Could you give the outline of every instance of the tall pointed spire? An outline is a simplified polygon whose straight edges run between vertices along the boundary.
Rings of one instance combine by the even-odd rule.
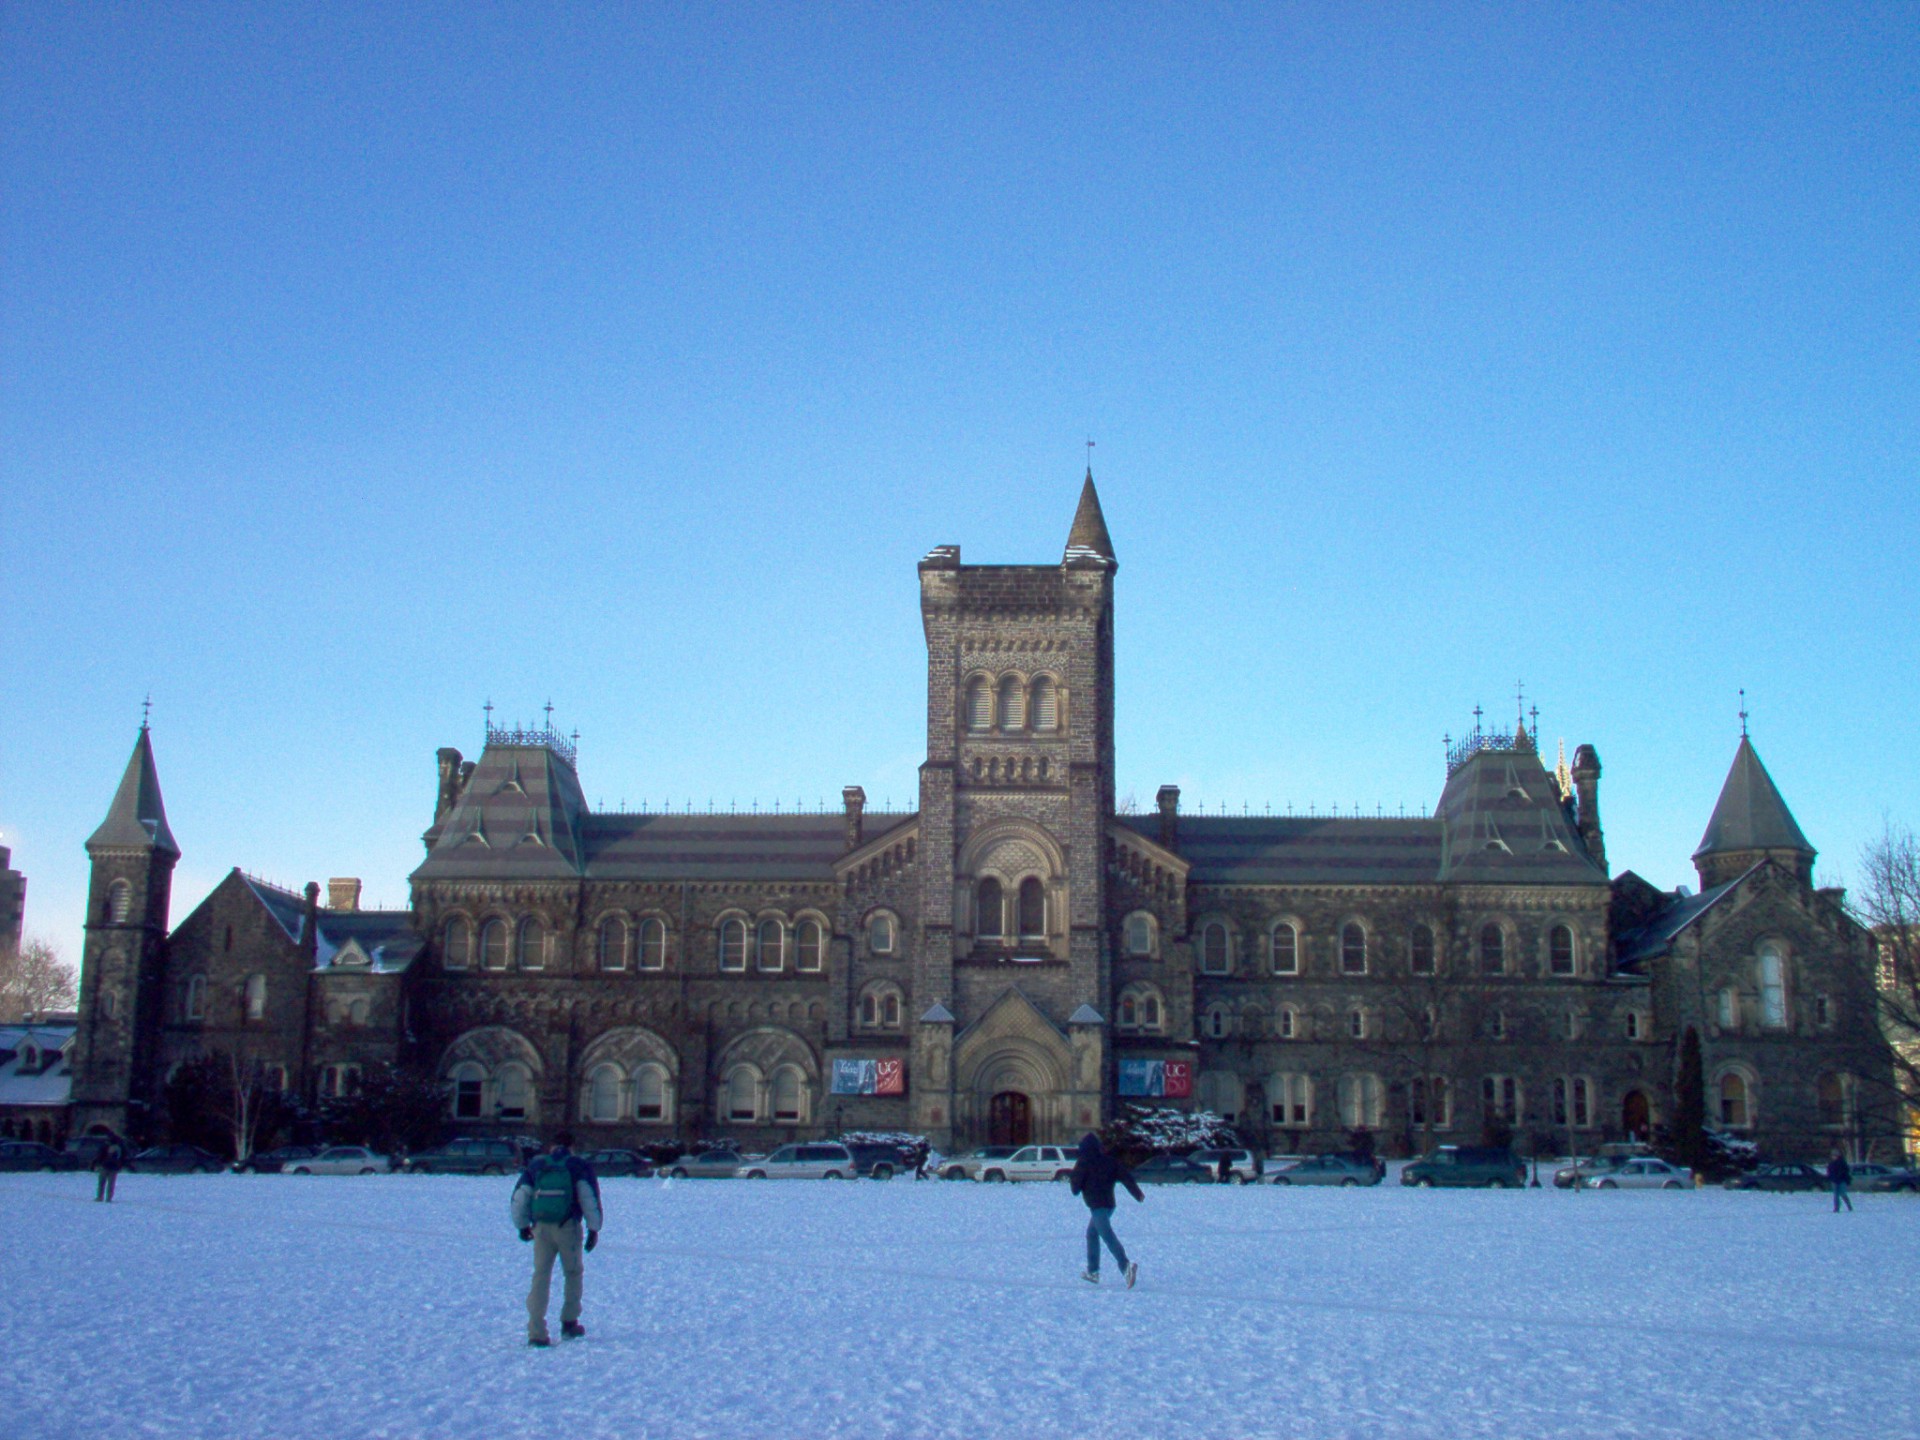
[[[86,842],[89,852],[97,848],[124,849],[152,849],[178,856],[181,852],[168,826],[147,725],[143,724],[106,819]]]
[[[1116,560],[1089,464],[1079,502],[1066,545],[1066,558],[1073,558],[1076,553],[1096,555],[1109,561]]]
[[[1693,858],[1704,885],[1717,884],[1763,858],[1773,858],[1809,878],[1816,853],[1795,820],[1748,737],[1744,732],[1707,828]]]

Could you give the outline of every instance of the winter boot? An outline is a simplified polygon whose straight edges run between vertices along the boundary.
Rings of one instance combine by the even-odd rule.
[[[530,1337],[528,1341],[529,1346],[536,1348],[549,1348],[552,1342],[550,1338],[543,1336],[539,1337]]]
[[[562,1340],[568,1340],[580,1338],[584,1338],[586,1330],[582,1323],[575,1321],[570,1321],[562,1323]]]

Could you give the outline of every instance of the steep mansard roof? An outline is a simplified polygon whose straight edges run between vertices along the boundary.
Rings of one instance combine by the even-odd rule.
[[[1476,750],[1451,770],[1436,813],[1442,825],[1445,847],[1438,878],[1456,883],[1606,885],[1605,870],[1590,857],[1564,806],[1557,786],[1522,731],[1510,743],[1503,740]]]
[[[344,911],[321,908],[318,913],[315,959],[315,968],[328,968],[351,942],[367,957],[371,970],[377,974],[404,971],[424,946],[409,910],[364,910]],[[300,942],[306,913],[304,896],[242,874],[239,879],[255,896],[292,943]]]
[[[147,728],[143,725],[106,818],[86,842],[88,850],[114,848],[151,849],[179,856],[181,852],[168,826]]]
[[[1743,735],[1713,813],[1694,858],[1723,853],[1766,850],[1788,850],[1811,856],[1816,853],[1801,831],[1747,736]]]
[[[1181,815],[1176,853],[1190,864],[1189,881],[1198,884],[1422,884],[1437,880],[1443,847],[1440,821],[1429,819],[1337,819],[1286,817],[1217,817]],[[1157,815],[1120,816],[1118,823],[1157,843],[1160,825]]]

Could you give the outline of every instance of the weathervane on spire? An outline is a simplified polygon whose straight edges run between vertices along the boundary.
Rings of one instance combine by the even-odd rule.
[[[1516,690],[1517,726],[1524,730],[1526,717],[1524,691],[1524,680],[1516,680]]]
[[[1743,739],[1747,738],[1749,713],[1746,704],[1744,686],[1739,691],[1740,702],[1739,715],[1741,726],[1741,734]]]
[[[544,712],[547,730],[552,731],[551,720],[554,707],[549,698],[544,707]]]
[[[1091,476],[1091,454],[1092,450],[1095,446],[1095,441],[1089,437],[1085,442],[1087,453],[1087,472],[1089,479]]]
[[[483,707],[483,711],[485,716],[485,725],[488,733],[493,729],[491,719],[494,707],[489,696]]]
[[[149,727],[151,704],[151,696],[150,691],[143,701],[143,714],[141,728],[143,733],[148,731]]]

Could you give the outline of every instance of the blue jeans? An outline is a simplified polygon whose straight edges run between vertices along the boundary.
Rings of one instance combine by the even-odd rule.
[[[1103,1240],[1123,1273],[1128,1263],[1125,1249],[1113,1232],[1111,1222],[1114,1212],[1112,1208],[1092,1209],[1086,1233],[1088,1259],[1087,1268],[1089,1273],[1098,1274],[1100,1269],[1100,1245]]]
[[[1849,1193],[1848,1183],[1842,1182],[1835,1182],[1832,1187],[1833,1199],[1833,1212],[1838,1213],[1843,1202],[1850,1212],[1853,1208]]]

